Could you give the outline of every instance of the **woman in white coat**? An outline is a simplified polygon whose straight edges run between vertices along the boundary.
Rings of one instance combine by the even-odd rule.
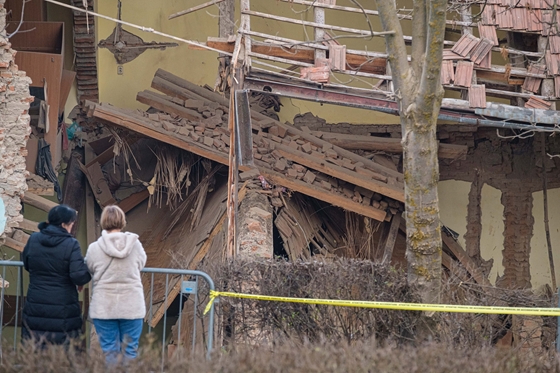
[[[118,357],[121,351],[126,359],[134,359],[137,355],[138,345],[146,310],[141,274],[146,262],[146,254],[136,234],[122,231],[126,224],[126,218],[124,213],[119,207],[111,205],[105,207],[101,215],[102,236],[88,247],[86,258],[87,267],[92,275],[93,283],[93,294],[90,306],[89,313],[97,332],[100,344],[108,363],[114,363],[118,361]]]

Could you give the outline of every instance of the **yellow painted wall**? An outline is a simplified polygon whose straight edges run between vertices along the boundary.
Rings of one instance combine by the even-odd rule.
[[[148,50],[133,61],[124,65],[124,75],[117,75],[117,64],[112,54],[106,49],[98,49],[98,61],[100,100],[120,107],[145,109],[146,106],[136,102],[136,93],[149,88],[156,69],[162,68],[200,85],[206,84],[213,86],[215,81],[217,68],[216,53],[190,49],[185,45],[164,50]],[[158,2],[143,0],[137,0],[134,4],[123,2],[122,19],[129,22],[152,28],[159,31],[191,40],[205,41],[208,36],[218,36],[217,17],[218,9],[214,6],[198,12],[172,20],[166,18],[171,14],[201,3],[195,0]],[[398,117],[371,111],[290,99],[282,99],[283,106],[280,115],[282,121],[292,121],[295,115],[312,112],[332,123],[342,122],[360,124],[398,124]],[[299,25],[290,24],[259,18],[251,18],[252,30],[299,40],[304,40],[313,37],[312,30]],[[252,10],[276,14],[282,16],[313,21],[312,11],[304,12],[305,7],[274,1],[252,1]],[[328,23],[364,29],[368,29],[365,17],[360,14],[327,11],[326,18]],[[384,52],[384,42],[382,38],[377,37],[370,40],[352,38],[339,40],[343,43],[349,48]],[[370,88],[378,81],[374,79],[337,75],[338,79],[343,83],[350,81],[356,86]],[[113,21],[97,19],[97,37],[100,41],[110,35],[115,25]],[[117,0],[97,1],[96,8],[99,13],[115,17]],[[146,41],[171,41],[165,38],[124,26],[125,29],[141,37]],[[370,17],[375,31],[381,30],[376,17]],[[339,1],[340,5],[352,5],[350,0]],[[409,26],[405,24],[405,33],[411,34],[408,30]]]
[[[458,242],[463,247],[465,247],[464,235],[466,232],[466,221],[468,201],[468,194],[470,190],[470,183],[462,181],[449,180],[447,181],[443,181],[438,184],[438,190],[440,206],[440,217],[442,224],[459,234]]]
[[[531,242],[531,254],[530,258],[531,274],[532,278],[531,281],[534,288],[538,288],[545,284],[551,284],[550,268],[548,257],[548,250],[545,236],[543,192],[537,192],[533,194],[533,211],[534,223],[533,236]],[[560,283],[560,210],[558,207],[560,204],[560,189],[548,190],[549,225],[555,266],[555,274],[557,283]]]
[[[136,101],[136,93],[149,88],[156,70],[161,68],[200,85],[207,84],[213,86],[216,77],[217,65],[217,54],[213,52],[194,50],[181,43],[178,47],[168,48],[164,51],[156,49],[148,50],[132,61],[123,65],[124,75],[117,75],[117,64],[115,58],[107,49],[98,48],[98,66],[100,101],[107,102],[119,107],[132,108],[147,108]],[[140,0],[132,2],[122,2],[122,19],[128,22],[134,23],[176,36],[192,40],[205,41],[207,36],[217,36],[218,32],[217,20],[218,8],[214,6],[190,15],[171,20],[167,19],[169,15],[199,4],[199,1],[159,1]],[[115,17],[117,13],[117,0],[104,0],[96,2],[96,8],[99,13]],[[114,22],[97,18],[97,40],[103,40],[111,34],[115,26]],[[140,37],[145,41],[172,42],[168,39],[125,26],[124,29]]]
[[[504,238],[503,234],[504,228],[503,214],[504,208],[501,202],[501,191],[488,185],[484,185],[482,189],[481,203],[482,213],[481,251],[481,255],[483,259],[488,260],[493,259],[493,266],[488,277],[491,283],[495,284],[498,275],[503,275],[502,253]]]

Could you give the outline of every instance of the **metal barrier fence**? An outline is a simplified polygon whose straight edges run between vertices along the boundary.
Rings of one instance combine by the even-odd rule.
[[[154,282],[156,275],[165,275],[165,294],[163,302],[164,311],[163,316],[162,361],[162,367],[165,359],[165,350],[167,322],[167,309],[170,304],[168,300],[170,276],[174,278],[179,278],[181,289],[179,293],[179,314],[177,323],[178,327],[177,331],[178,333],[177,339],[181,342],[181,337],[183,306],[183,295],[188,296],[194,296],[194,307],[195,313],[193,319],[192,350],[194,351],[196,340],[196,327],[197,321],[196,312],[199,300],[199,279],[203,278],[208,287],[208,291],[215,291],[213,279],[206,273],[201,271],[191,270],[156,268],[144,268],[141,273],[150,275],[149,309],[147,310],[148,320],[152,319],[154,308],[153,304]],[[6,324],[11,324],[13,320],[14,332],[12,348],[16,350],[17,344],[18,330],[18,326],[21,322],[21,317],[20,313],[23,308],[24,297],[23,270],[23,262],[19,261],[0,260],[1,271],[0,292],[0,359],[3,353],[2,349],[3,333],[5,325],[4,315],[11,311],[6,308],[6,289],[11,286],[7,280],[7,268],[17,270],[17,274],[10,273],[10,280],[16,278],[15,310],[11,320]],[[214,306],[212,305],[209,316],[208,322],[206,348],[207,350],[206,355],[209,359],[212,350],[214,330]],[[148,334],[153,330],[150,322],[148,322]]]

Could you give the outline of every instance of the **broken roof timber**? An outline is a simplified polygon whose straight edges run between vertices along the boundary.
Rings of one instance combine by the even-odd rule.
[[[314,64],[314,58],[315,48],[296,46],[291,47],[281,44],[266,43],[253,41],[251,47],[252,52],[259,54],[282,58],[310,64]],[[350,68],[355,69],[359,69],[361,72],[384,75],[386,72],[386,56],[382,54],[378,56],[373,56],[359,55],[347,50],[346,57],[346,61]],[[230,42],[225,38],[208,37],[206,45],[232,53],[234,49],[234,43]]]
[[[178,134],[166,131],[164,129],[153,126],[147,118],[138,118],[130,112],[113,108],[109,106],[87,102],[92,116],[105,121],[177,147],[225,165],[229,164],[227,154],[217,151]],[[259,172],[272,183],[282,186],[342,208],[383,222],[387,212],[355,202],[348,198],[317,187],[298,180],[293,180],[258,163]],[[249,170],[248,166],[241,166],[240,170]]]
[[[245,77],[245,87],[253,91],[280,96],[331,104],[360,108],[382,112],[393,115],[398,115],[398,106],[396,102],[391,100],[372,97],[363,96],[351,89],[339,90],[335,91],[329,88],[325,89],[311,83],[304,86],[298,86],[279,80],[273,80],[270,78],[276,78],[274,74],[266,73],[266,77],[260,77],[258,78],[253,75]],[[468,110],[464,110],[459,111],[455,108],[451,108],[447,109],[442,106],[438,118],[439,120],[452,121],[459,124],[478,125],[488,127],[526,129],[548,132],[559,132],[557,128],[551,128],[531,125],[535,122],[519,120],[523,123],[507,123],[502,119],[495,119],[477,114]],[[519,93],[515,93],[521,96],[526,94]],[[376,93],[372,90],[371,94],[372,96]],[[486,89],[487,94],[492,90]]]

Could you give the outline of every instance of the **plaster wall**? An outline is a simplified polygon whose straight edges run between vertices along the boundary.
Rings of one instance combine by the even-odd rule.
[[[487,185],[483,185],[481,202],[482,216],[481,249],[481,257],[486,260],[494,259],[493,265],[488,277],[492,285],[496,283],[497,276],[502,276],[504,272],[502,261],[502,253],[504,242],[503,232],[504,228],[504,208],[501,202],[501,191]],[[464,235],[466,233],[467,217],[468,194],[470,187],[470,183],[462,181],[448,180],[439,183],[440,213],[442,223],[460,234],[458,241],[464,248]],[[550,271],[544,225],[544,214],[542,192],[535,192],[533,196],[533,206],[532,213],[534,220],[533,235],[530,242],[531,248],[530,260],[531,282],[533,288],[537,289],[546,284],[550,284]],[[549,217],[550,230],[555,266],[556,278],[560,280],[560,209],[554,208],[560,204],[560,189],[553,189],[548,191]]]
[[[132,61],[123,65],[123,74],[118,76],[116,60],[107,49],[99,48],[98,53],[98,64],[100,101],[127,108],[148,108],[136,101],[136,93],[149,88],[156,69],[161,68],[200,85],[208,84],[213,87],[217,74],[217,52],[190,49],[186,43],[163,51],[156,49],[148,50]],[[146,0],[139,0],[133,3],[122,2],[122,16],[123,20],[186,39],[204,42],[208,36],[218,36],[218,8],[214,6],[168,21],[168,15],[201,4],[196,0],[155,2]],[[283,98],[280,120],[291,122],[296,114],[311,112],[333,123],[342,122],[358,124],[395,124],[399,122],[397,117],[371,111]],[[308,40],[313,38],[313,30],[303,26],[254,17],[251,20],[251,28],[257,31],[298,40]],[[251,10],[297,19],[313,21],[313,11],[305,12],[306,7],[275,1],[251,1]],[[326,10],[326,19],[328,23],[364,29],[369,29],[364,15]],[[339,41],[347,45],[349,49],[366,49],[372,51],[384,51],[384,39],[377,37],[369,39],[344,38]],[[371,88],[378,80],[337,74],[332,83],[350,83],[358,87]],[[96,32],[98,41],[108,38],[116,24],[104,19],[97,19]],[[96,10],[101,14],[116,17],[117,7],[117,0],[96,1]],[[124,29],[140,37],[145,41],[174,42],[172,40],[135,29],[123,25]],[[377,17],[370,16],[374,31],[382,30]],[[339,1],[340,5],[355,6],[350,0]],[[404,26],[404,33],[410,34],[408,21]],[[404,7],[408,1],[402,2]]]
[[[531,241],[531,251],[530,262],[533,288],[537,288],[546,284],[551,284],[550,268],[548,256],[548,250],[546,241],[544,219],[544,214],[543,193],[542,191],[533,193],[533,214],[534,220],[533,237]],[[560,204],[560,189],[553,189],[548,191],[548,204],[549,224],[555,269],[555,273],[557,284],[560,279],[560,210],[558,207]]]

